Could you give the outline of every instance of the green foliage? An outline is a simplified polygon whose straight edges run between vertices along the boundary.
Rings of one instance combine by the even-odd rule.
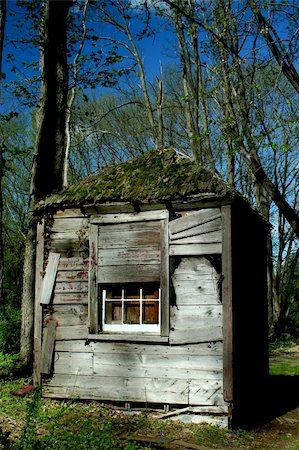
[[[296,346],[296,341],[292,339],[289,335],[283,334],[285,335],[280,336],[280,338],[274,340],[269,343],[269,349],[270,355],[273,355],[279,353],[284,352],[292,347]]]
[[[20,367],[19,355],[17,354],[5,354],[1,352],[0,353],[0,379],[4,380],[8,380],[14,378],[14,375],[16,371],[16,369]],[[1,321],[0,323],[0,331],[1,329]]]
[[[20,332],[21,316],[20,309],[17,309],[10,305],[6,306],[2,306],[0,309],[0,352],[9,353],[13,353],[19,351]]]

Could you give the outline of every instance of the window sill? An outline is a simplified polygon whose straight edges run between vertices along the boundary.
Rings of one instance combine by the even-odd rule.
[[[117,334],[113,333],[109,334],[108,333],[104,334],[88,334],[88,339],[92,341],[108,341],[131,342],[143,342],[169,343],[169,337],[163,337],[159,335],[141,334],[136,335],[132,334]]]

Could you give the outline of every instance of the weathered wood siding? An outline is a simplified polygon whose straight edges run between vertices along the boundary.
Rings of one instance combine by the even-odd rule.
[[[78,210],[67,210],[64,212],[60,212],[55,215],[53,224],[50,231],[50,242],[49,249],[60,254],[60,256],[54,289],[53,303],[51,311],[52,318],[57,321],[56,336],[56,340],[65,339],[78,339],[87,337],[88,333],[88,274],[89,259],[88,258],[88,238],[89,226],[88,219]]]
[[[160,281],[161,245],[161,221],[149,221],[147,222],[140,222],[99,225],[99,234],[98,241],[99,245],[98,252],[98,282],[102,283]]]
[[[221,234],[221,213],[219,208],[209,208],[193,212],[189,212],[181,217],[169,223],[170,251],[170,255],[178,256],[179,255],[196,255],[221,254],[221,243],[222,239]]]
[[[154,343],[90,341],[88,311],[88,260],[84,254],[84,241],[84,235],[88,226],[87,219],[75,213],[55,216],[50,250],[61,254],[55,285],[51,318],[57,322],[53,377],[43,380],[43,396],[63,398],[75,397],[113,401],[191,405],[201,405],[208,410],[212,405],[224,408],[222,381],[222,310],[217,286],[218,276],[212,264],[203,256],[188,256],[194,254],[193,246],[200,245],[208,255],[221,250],[221,226],[218,209],[208,209],[198,214],[191,213],[169,223],[170,248],[180,247],[180,251],[174,250],[172,254],[179,259],[172,276],[175,298],[170,312],[169,343]],[[107,224],[98,224],[98,282],[143,281],[159,279],[161,275],[161,262],[167,249],[161,249],[161,242],[167,245],[168,240],[160,220],[147,220],[143,222]],[[184,242],[191,237],[193,242]]]
[[[53,378],[44,382],[44,395],[51,397],[76,397],[116,401],[120,401],[187,404],[194,405],[223,405],[221,376],[222,370],[222,346],[221,342],[178,346],[150,345],[126,343],[93,342],[86,346],[83,341],[70,342],[66,341],[56,342],[55,371]]]

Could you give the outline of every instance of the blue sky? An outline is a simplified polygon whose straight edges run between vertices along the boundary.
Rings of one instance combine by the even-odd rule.
[[[25,41],[33,34],[38,35],[38,30],[32,30],[32,24],[27,21],[21,28],[17,26],[17,22],[24,19],[26,15],[26,11],[18,6],[16,0],[9,0],[7,4],[7,20],[5,34],[3,68],[6,78],[7,89],[4,89],[4,99],[5,103],[18,103],[10,94],[12,83],[21,80],[23,81],[33,76],[38,76],[38,71],[37,64],[34,66],[30,63],[38,63],[39,59],[39,48],[27,45]],[[155,32],[152,36],[136,41],[140,50],[142,56],[147,77],[150,81],[160,75],[161,67],[175,62],[175,56],[174,35],[165,28],[163,18],[153,18],[152,26]],[[106,27],[98,28],[103,34],[122,39],[112,28],[106,25]],[[99,95],[107,90],[99,85],[97,90]],[[91,48],[87,41],[83,50],[88,53]],[[36,83],[36,96],[38,96],[39,88],[38,83]],[[137,25],[133,18],[132,23],[132,28]],[[93,21],[91,17],[88,24],[92,26]],[[6,108],[3,104],[1,109]],[[102,44],[98,43],[97,48]],[[12,58],[7,57],[12,54]],[[29,67],[25,68],[28,63]]]

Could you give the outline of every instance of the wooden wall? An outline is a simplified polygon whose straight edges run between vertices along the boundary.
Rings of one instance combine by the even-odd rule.
[[[232,264],[232,312],[233,332],[232,337],[234,409],[233,426],[247,426],[259,419],[265,404],[265,395],[268,377],[268,327],[267,308],[267,259],[266,242],[268,226],[264,220],[246,204],[240,202],[232,206],[231,216],[232,228],[231,234]],[[252,402],[253,397],[258,401]]]
[[[172,276],[173,292],[170,315],[170,330],[168,343],[116,342],[92,340],[89,334],[88,304],[88,261],[84,250],[88,221],[76,210],[55,215],[48,250],[61,253],[52,306],[44,312],[57,321],[53,376],[43,379],[43,396],[64,398],[75,397],[113,401],[191,405],[202,405],[208,412],[212,406],[221,411],[227,411],[223,399],[222,374],[222,307],[217,283],[219,276],[213,265],[204,255],[218,254],[221,250],[221,225],[219,209],[210,209],[198,213],[186,215],[170,222],[170,252],[173,264]],[[113,259],[115,250],[108,248],[100,257],[104,262]],[[147,262],[155,267],[159,253],[155,247]],[[159,230],[152,231],[154,248]],[[116,249],[120,238],[119,234],[115,239]],[[99,255],[103,246],[99,241]]]

